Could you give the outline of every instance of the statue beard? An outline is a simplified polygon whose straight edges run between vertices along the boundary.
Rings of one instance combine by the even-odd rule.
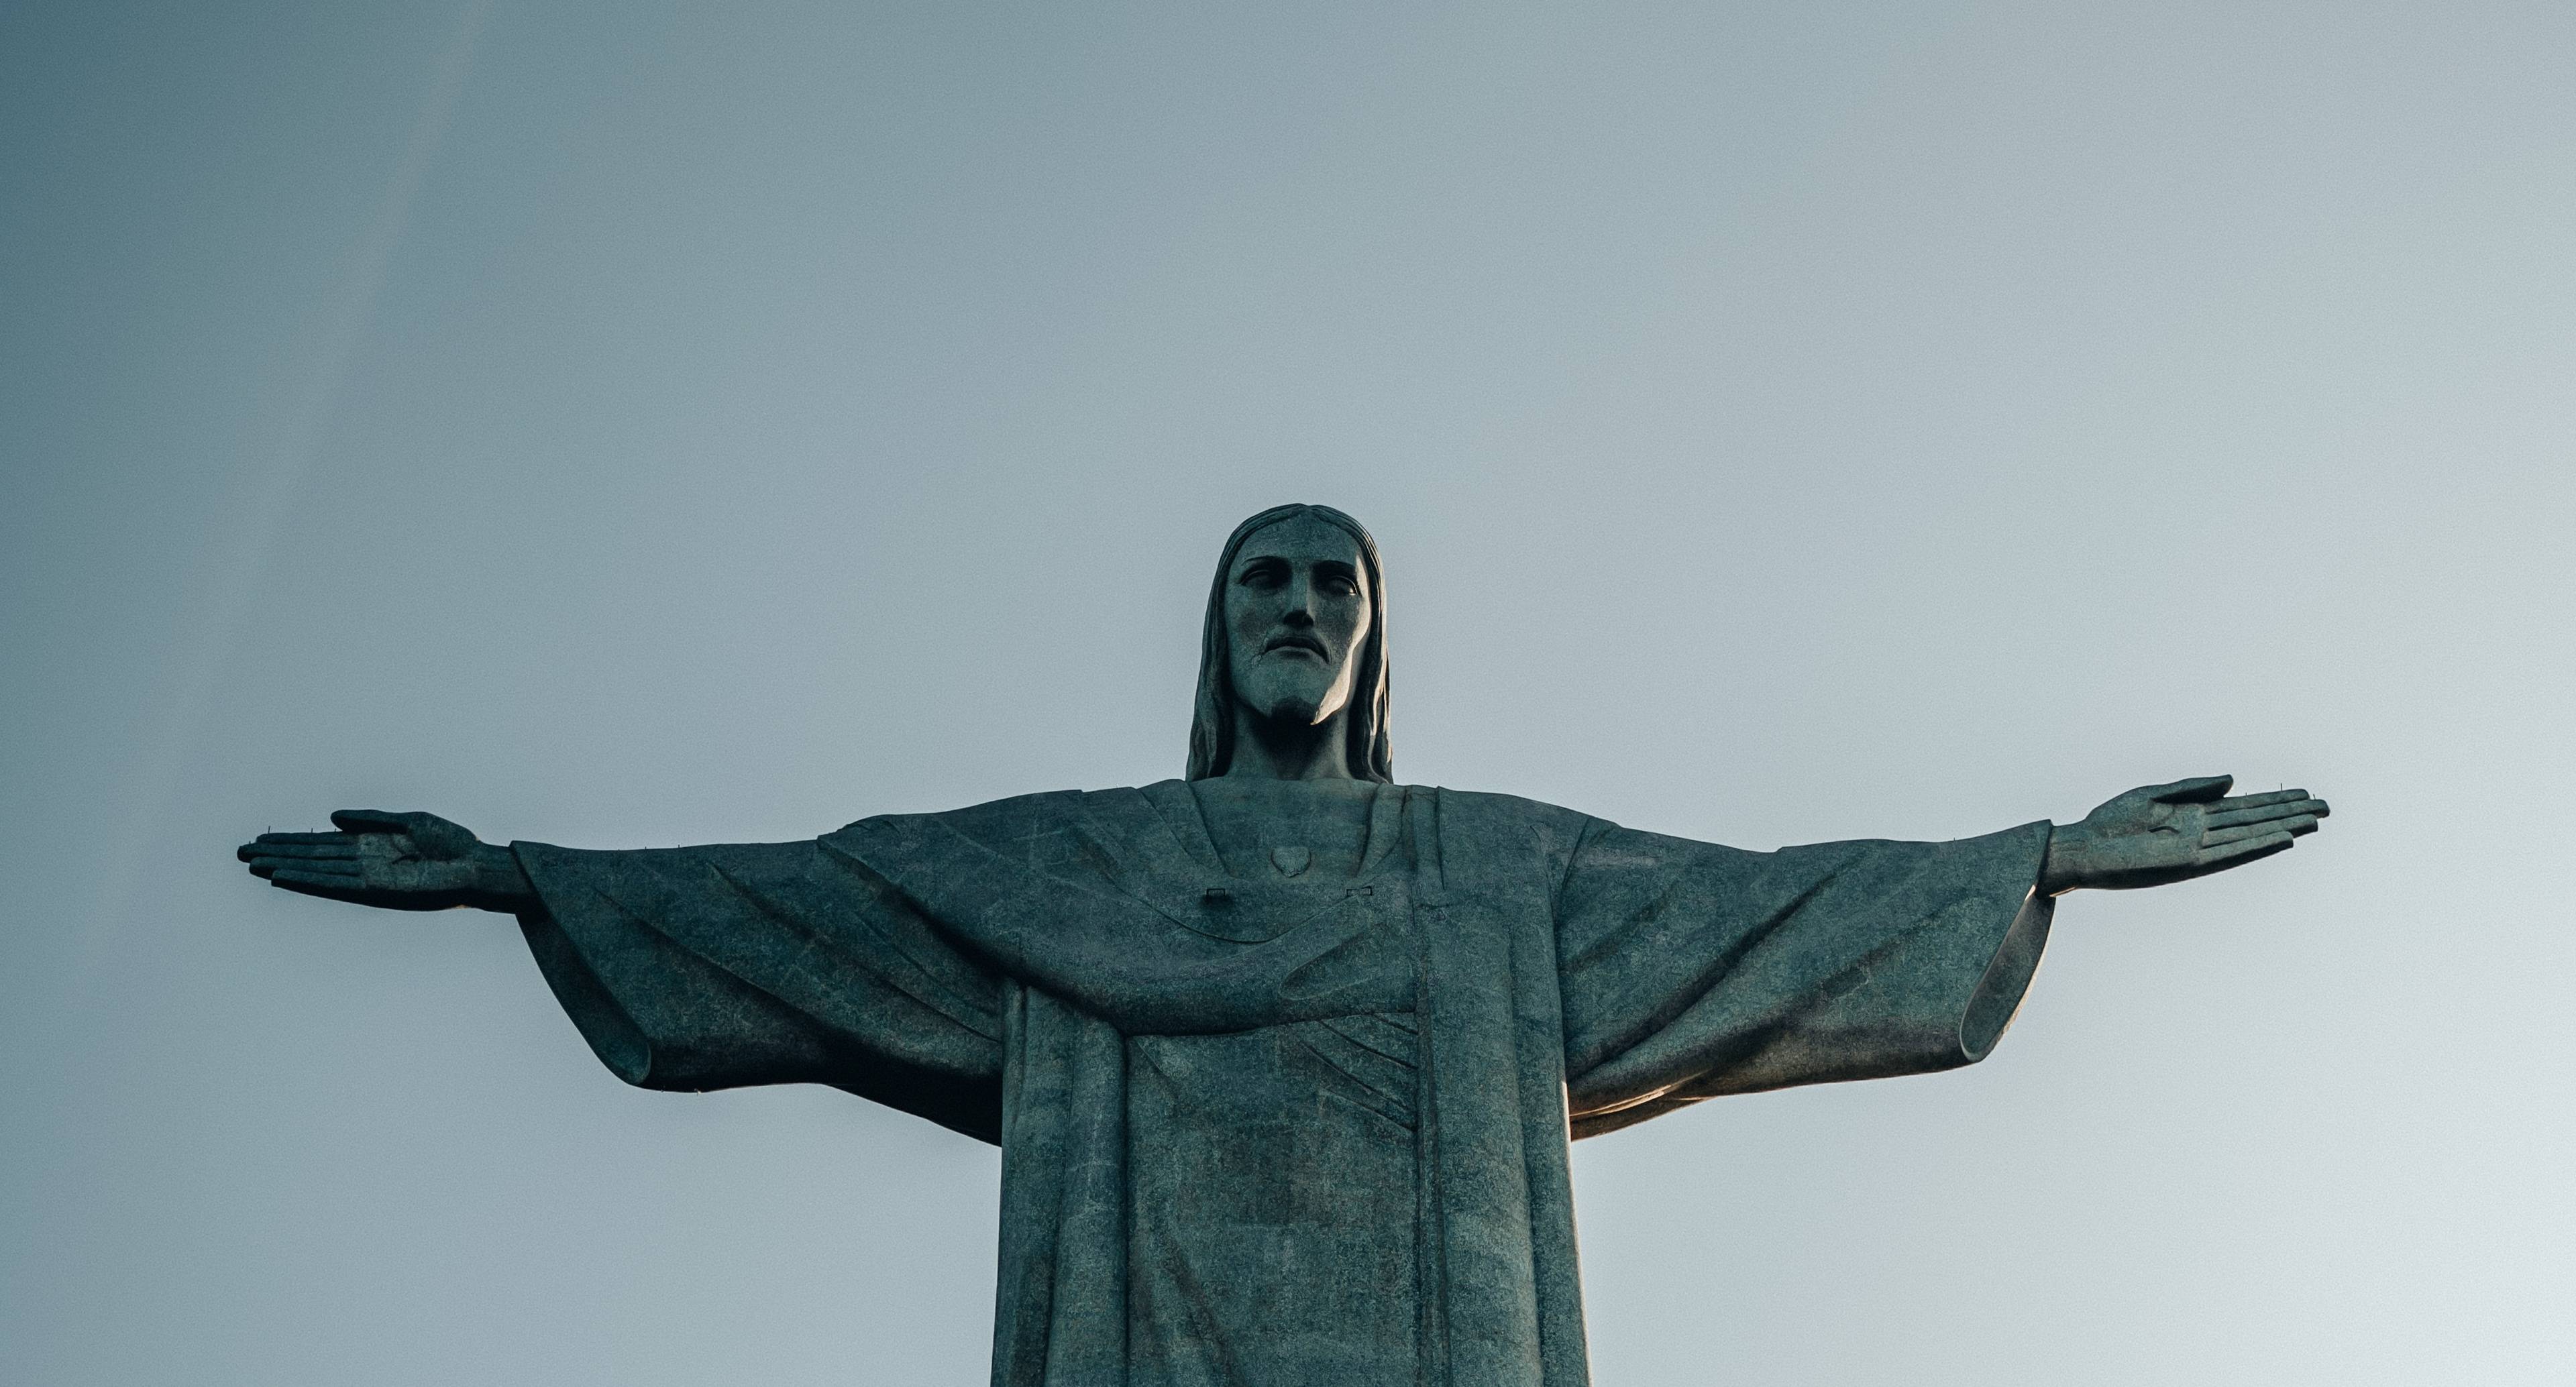
[[[1285,731],[1323,726],[1349,707],[1355,675],[1347,662],[1324,687],[1316,688],[1310,681],[1288,677],[1263,678],[1258,674],[1250,681],[1236,681],[1236,701],[1244,710],[1276,730]],[[1255,686],[1249,689],[1242,686],[1248,682]]]

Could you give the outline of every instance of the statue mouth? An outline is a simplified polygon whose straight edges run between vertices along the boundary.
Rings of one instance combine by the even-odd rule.
[[[1264,654],[1287,650],[1297,650],[1310,653],[1320,659],[1326,657],[1326,652],[1320,641],[1312,636],[1292,634],[1274,638],[1265,647]]]

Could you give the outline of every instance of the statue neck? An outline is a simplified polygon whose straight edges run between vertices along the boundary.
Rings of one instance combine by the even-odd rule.
[[[1288,780],[1358,780],[1349,759],[1347,707],[1321,722],[1294,726],[1265,718],[1240,701],[1230,703],[1233,743],[1225,778]]]

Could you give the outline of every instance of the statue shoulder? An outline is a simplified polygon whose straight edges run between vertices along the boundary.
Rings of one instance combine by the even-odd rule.
[[[1080,813],[1087,792],[1067,790],[1019,795],[949,810],[875,815],[858,820],[824,836],[827,841],[847,842],[889,832],[906,834],[934,824],[971,838],[986,840],[1012,837]]]
[[[1420,786],[1406,786],[1408,796],[1435,797],[1446,834],[1468,829],[1480,836],[1534,837],[1553,850],[1569,851],[1596,819],[1580,811],[1516,795]]]

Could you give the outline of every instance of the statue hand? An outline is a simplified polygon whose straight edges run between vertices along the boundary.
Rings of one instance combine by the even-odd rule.
[[[382,908],[431,911],[466,906],[507,912],[533,905],[534,893],[513,855],[505,848],[485,844],[460,825],[431,814],[343,810],[330,815],[339,833],[265,833],[236,851],[252,873],[283,889]]]
[[[2074,889],[2128,889],[2160,885],[2217,872],[2289,849],[2297,837],[2316,831],[2330,807],[2301,788],[2223,799],[2233,777],[2215,776],[2135,789],[2104,803],[2076,825],[2054,827],[2038,888],[2050,896]]]

